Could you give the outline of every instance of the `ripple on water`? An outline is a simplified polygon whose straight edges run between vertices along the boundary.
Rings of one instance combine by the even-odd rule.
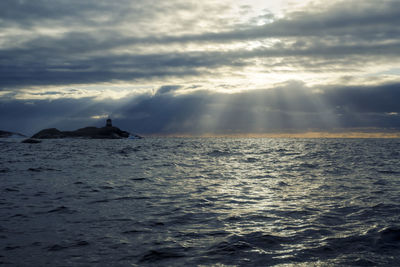
[[[38,146],[23,146],[11,143],[0,147],[1,160],[0,179],[0,263],[12,266],[86,266],[93,264],[116,266],[195,266],[204,265],[265,266],[279,264],[327,265],[340,266],[354,265],[395,266],[400,260],[399,204],[400,186],[397,177],[400,171],[395,157],[400,149],[400,142],[388,140],[271,139],[198,139],[149,138],[138,140],[45,140]]]
[[[89,246],[89,242],[88,242],[84,240],[80,240],[72,243],[66,243],[50,245],[47,248],[46,246],[47,251],[57,252],[62,250],[66,250],[72,248],[79,248],[85,246]]]
[[[185,257],[185,252],[187,249],[183,247],[174,247],[170,248],[166,247],[165,248],[161,248],[156,250],[150,250],[144,253],[141,257],[139,261],[139,263],[144,263],[142,264],[149,263],[155,263],[163,261],[172,259]]]

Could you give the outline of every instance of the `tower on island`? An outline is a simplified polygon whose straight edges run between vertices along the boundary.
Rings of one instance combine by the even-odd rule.
[[[110,118],[109,117],[106,121],[106,127],[112,127],[112,122]]]

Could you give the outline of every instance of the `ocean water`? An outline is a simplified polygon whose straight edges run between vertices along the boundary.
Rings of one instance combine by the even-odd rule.
[[[327,266],[398,266],[400,262],[400,139],[309,139],[147,138],[140,140],[46,140],[39,144],[24,144],[14,141],[0,142],[0,265],[9,266],[273,266]]]

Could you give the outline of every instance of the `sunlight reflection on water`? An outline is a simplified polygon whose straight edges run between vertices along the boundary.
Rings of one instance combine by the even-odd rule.
[[[0,243],[4,249],[0,253],[0,263],[18,265],[84,265],[90,264],[119,266],[134,265],[253,265],[257,266],[295,264],[347,265],[358,264],[391,264],[400,260],[398,254],[400,233],[398,196],[400,192],[399,140],[317,139],[234,139],[192,138],[165,139],[149,138],[140,140],[45,140],[40,144],[2,143],[0,158],[1,195],[0,200]]]

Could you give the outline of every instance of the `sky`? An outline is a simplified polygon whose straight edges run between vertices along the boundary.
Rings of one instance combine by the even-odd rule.
[[[20,132],[30,135],[42,129],[55,127],[61,130],[71,130],[87,126],[103,126],[107,117],[111,117],[115,125],[122,129],[145,135],[251,135],[321,133],[373,133],[398,134],[400,130],[400,13],[400,0],[293,1],[223,0],[148,0],[144,1],[130,0],[1,0],[0,6],[0,129]]]

